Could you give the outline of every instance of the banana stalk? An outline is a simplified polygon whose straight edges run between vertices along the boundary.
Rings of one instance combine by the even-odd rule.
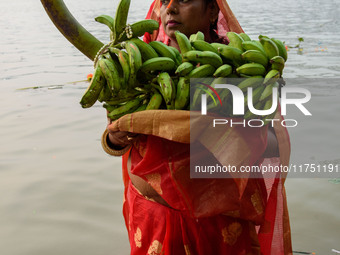
[[[45,10],[54,24],[63,35],[68,40],[80,51],[90,59],[93,61],[97,53],[102,47],[103,43],[101,42],[90,33],[75,19],[66,6],[62,0],[41,0],[42,5],[44,6]]]

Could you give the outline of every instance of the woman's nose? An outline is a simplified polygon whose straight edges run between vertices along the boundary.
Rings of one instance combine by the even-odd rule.
[[[172,0],[167,7],[167,13],[170,14],[177,14],[178,12],[178,0]]]

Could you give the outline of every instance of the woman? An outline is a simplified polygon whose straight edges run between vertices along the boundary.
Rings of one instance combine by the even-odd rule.
[[[140,112],[127,115],[109,125],[102,138],[103,148],[112,155],[123,155],[123,177],[125,186],[123,211],[131,245],[131,254],[198,254],[202,255],[211,254],[291,254],[290,232],[284,185],[285,176],[278,174],[274,178],[212,179],[190,179],[189,166],[193,158],[190,154],[190,112],[184,111],[157,110]],[[243,32],[241,28],[225,1],[197,0],[184,0],[164,1],[155,0],[152,5],[147,17],[161,22],[160,30],[144,36],[144,41],[158,40],[178,48],[174,32],[178,30],[188,35],[203,30],[207,42],[226,41],[225,35],[227,31]],[[268,131],[267,128],[247,130],[237,127],[230,129],[222,147],[216,149],[212,143],[199,136],[194,140],[198,145],[209,149],[203,158],[213,156],[221,162],[246,162],[250,165],[269,164],[288,164],[290,148],[288,135],[285,129],[278,125],[274,127],[275,131]],[[242,151],[238,155],[231,157],[229,152],[231,144],[233,150]],[[279,113],[275,118],[282,118]]]

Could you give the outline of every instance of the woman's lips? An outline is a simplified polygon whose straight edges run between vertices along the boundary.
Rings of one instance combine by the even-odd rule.
[[[180,26],[180,23],[174,20],[170,20],[167,22],[167,26],[171,28],[174,27],[178,26],[179,24]]]

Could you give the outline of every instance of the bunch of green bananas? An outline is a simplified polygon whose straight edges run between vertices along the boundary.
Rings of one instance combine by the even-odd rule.
[[[209,43],[204,40],[204,34],[199,32],[188,37],[179,31],[175,32],[180,51],[161,42],[154,41],[147,44],[138,38],[146,32],[152,33],[159,25],[156,21],[150,20],[138,21],[130,26],[126,24],[130,0],[121,0],[118,6],[115,18],[105,15],[97,16],[96,21],[106,24],[110,29],[110,36],[111,42],[106,49],[101,52],[95,65],[94,75],[88,88],[80,101],[83,108],[91,107],[98,99],[108,111],[108,117],[114,120],[126,114],[142,110],[157,109],[188,110],[197,107],[201,95],[206,89],[196,89],[190,93],[190,78],[214,78],[207,81],[209,87],[214,89],[214,84],[221,84],[222,79],[244,77],[244,81],[236,83],[238,87],[246,93],[249,87],[253,88],[252,98],[254,107],[258,109],[269,109],[272,105],[272,89],[278,87],[278,81],[281,77],[287,56],[287,52],[283,43],[279,40],[260,35],[258,40],[251,40],[248,35],[231,32],[226,33],[230,44]],[[226,102],[224,112],[232,117],[230,93],[228,90],[223,90],[219,96]],[[217,104],[213,97],[208,103],[208,110],[217,110]],[[244,115],[245,119],[256,117],[249,110]],[[191,95],[193,100],[191,105],[189,105]],[[259,116],[264,118],[269,116]]]
[[[227,35],[230,44],[226,45],[217,43],[208,43],[201,40],[197,41],[192,36],[189,40],[192,46],[195,50],[189,48],[188,42],[183,43],[179,37],[178,38],[181,51],[185,51],[183,59],[191,58],[189,61],[193,61],[191,57],[184,57],[187,55],[199,58],[204,52],[209,51],[219,55],[222,60],[222,64],[215,69],[208,70],[208,67],[204,67],[208,74],[204,73],[203,75],[216,77],[215,79],[204,82],[214,88],[215,84],[234,84],[245,93],[245,110],[244,119],[260,118],[264,120],[269,119],[275,116],[278,104],[272,101],[272,93],[278,93],[279,82],[282,82],[282,74],[287,58],[287,52],[284,43],[277,39],[260,35],[258,40],[251,40],[249,36],[244,33],[238,34],[234,32],[228,32]],[[229,90],[221,89],[216,89],[223,103],[223,107],[218,105],[211,94],[208,103],[207,109],[210,111],[216,111],[221,112],[232,118],[233,101]],[[205,86],[199,84],[193,94],[191,109],[198,109],[200,106],[200,94],[208,92]],[[248,107],[248,98],[251,97],[252,104],[256,110],[266,110],[270,113],[271,108],[275,106],[275,111],[269,115],[261,116],[254,115]],[[251,94],[248,95],[248,88],[252,88]],[[202,64],[201,68],[207,64],[206,62],[199,62]],[[220,60],[215,60],[215,64],[220,62]],[[194,51],[196,50],[202,51],[200,53]]]
[[[245,107],[246,111],[244,117],[246,119],[257,118],[261,118],[264,120],[273,118],[275,116],[277,108],[277,102],[272,103],[272,92],[278,92],[279,85],[278,82],[282,82],[282,75],[286,60],[287,60],[287,52],[285,46],[282,41],[274,38],[270,38],[266,36],[260,35],[258,40],[252,40],[244,33],[239,34],[232,32],[228,32],[227,35],[230,44],[222,46],[217,46],[219,52],[225,62],[233,66],[233,71],[237,76],[245,78],[236,85],[246,94],[245,101]],[[251,97],[254,108],[258,110],[269,110],[272,106],[275,107],[275,111],[271,114],[264,116],[255,116],[248,108],[248,104],[247,102],[249,97]],[[248,94],[248,87],[253,89],[252,94]],[[229,109],[231,104],[229,99]]]

